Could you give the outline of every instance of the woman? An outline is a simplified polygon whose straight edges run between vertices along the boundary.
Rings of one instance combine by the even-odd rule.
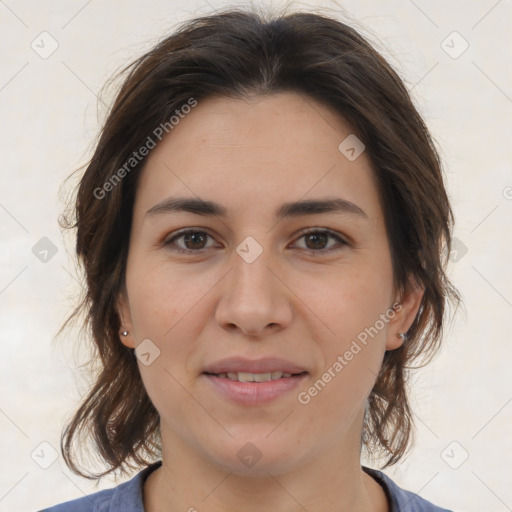
[[[63,434],[61,447],[66,463],[75,473],[90,478],[129,468],[140,470],[135,477],[117,487],[46,509],[50,512],[95,510],[153,512],[162,510],[329,511],[446,511],[399,487],[384,473],[361,465],[362,452],[391,466],[405,456],[413,423],[406,390],[407,370],[415,360],[429,361],[440,344],[447,301],[460,301],[445,272],[453,219],[437,151],[399,76],[354,29],[336,20],[306,12],[270,17],[251,12],[231,11],[192,20],[132,64],[104,126],[94,154],[79,185],[76,206],[77,252],[87,275],[87,294],[79,310],[86,311],[100,369],[93,387]],[[72,449],[80,433],[91,436],[107,470],[94,476],[79,469]]]

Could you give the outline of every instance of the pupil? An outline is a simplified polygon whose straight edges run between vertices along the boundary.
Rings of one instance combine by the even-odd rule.
[[[325,242],[325,239],[326,235],[321,233],[317,233],[315,234],[311,234],[307,236],[311,239],[315,239],[316,237],[317,241],[320,236],[320,246],[321,246],[325,245],[321,242]],[[314,248],[318,248],[318,245],[317,247]]]
[[[200,233],[189,233],[185,235],[185,242],[187,246],[191,241],[193,247],[197,248],[197,242],[200,246],[202,241],[204,244],[204,235]],[[307,236],[308,240],[313,240],[313,248],[324,247],[326,235],[322,233],[315,233]]]
[[[189,233],[185,235],[185,242],[188,246],[188,241],[189,243],[192,239],[192,244],[194,244],[194,240],[197,238],[203,238],[204,240],[204,235],[203,235],[199,233]],[[193,245],[194,248],[198,248],[197,247]]]

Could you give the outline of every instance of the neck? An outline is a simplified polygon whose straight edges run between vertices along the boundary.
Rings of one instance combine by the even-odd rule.
[[[270,469],[253,474],[238,474],[220,467],[205,454],[194,450],[168,429],[162,431],[162,466],[150,474],[145,483],[144,492],[144,507],[146,512],[195,511],[223,512],[230,511],[258,512],[267,509],[277,512],[301,512],[307,511],[338,512],[388,512],[389,508],[384,491],[378,483],[361,469],[359,452],[355,450],[345,450],[342,441],[335,447],[329,446],[325,451],[289,471],[275,472]]]

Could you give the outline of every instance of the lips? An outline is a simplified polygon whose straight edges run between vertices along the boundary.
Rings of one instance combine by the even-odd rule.
[[[203,373],[202,377],[208,388],[223,399],[235,404],[248,407],[255,406],[262,406],[276,400],[290,398],[292,392],[302,385],[308,377],[308,373],[304,372],[300,374],[264,381],[239,381],[213,374]]]
[[[272,380],[276,380],[282,378],[288,378],[294,376],[290,373],[286,373],[279,371],[274,372],[262,373],[252,373],[242,372],[234,373],[230,372],[217,374],[218,377],[223,378],[228,378],[231,380],[242,382],[266,382]]]
[[[309,373],[306,367],[284,359],[273,357],[268,357],[260,359],[250,359],[239,357],[232,357],[209,364],[201,374],[209,387],[217,394],[233,403],[245,406],[254,406],[263,405],[289,394],[308,378]]]
[[[281,372],[284,374],[296,375],[304,373],[308,373],[306,368],[300,365],[280,358],[270,357],[255,360],[239,357],[233,357],[231,358],[223,359],[206,366],[203,372],[210,375],[233,374],[266,374],[274,372]]]

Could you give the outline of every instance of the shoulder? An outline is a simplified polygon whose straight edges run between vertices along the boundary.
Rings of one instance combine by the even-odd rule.
[[[104,490],[40,510],[39,512],[144,512],[143,503],[143,484],[145,480],[150,473],[161,465],[161,460],[145,468],[129,480],[113,488]]]
[[[374,469],[363,467],[364,471],[377,480],[384,489],[392,505],[390,512],[454,512],[447,509],[437,506],[414,493],[401,488],[389,477],[380,471]]]
[[[116,487],[116,488],[104,490],[99,492],[76,499],[64,502],[39,511],[40,512],[108,512],[110,504],[113,495],[120,486]]]

